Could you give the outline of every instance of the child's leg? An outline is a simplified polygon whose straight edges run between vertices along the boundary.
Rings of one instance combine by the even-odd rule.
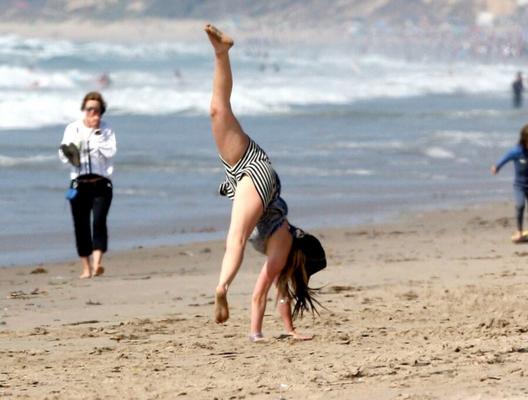
[[[233,80],[228,50],[233,44],[232,40],[212,26],[207,24],[205,30],[215,50],[215,65],[213,83],[211,104],[210,109],[212,131],[219,151],[223,159],[232,165],[236,163],[243,154],[247,146],[249,140],[232,112],[230,100],[233,84]]]
[[[515,207],[516,211],[516,221],[519,238],[522,237],[523,227],[523,220],[525,205],[525,194],[523,189],[517,186],[514,186]]]
[[[251,179],[245,175],[238,184],[236,191],[232,209],[231,220],[226,242],[226,248],[222,264],[222,267],[216,293],[215,320],[220,323],[225,322],[229,317],[228,305],[226,296],[228,288],[235,277],[241,265],[246,242],[257,223],[263,211],[262,202]]]

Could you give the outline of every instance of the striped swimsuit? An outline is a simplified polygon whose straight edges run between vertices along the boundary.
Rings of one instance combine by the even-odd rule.
[[[271,164],[270,160],[266,154],[254,141],[250,139],[248,147],[240,160],[232,167],[220,157],[225,169],[225,179],[219,188],[219,194],[234,200],[237,184],[245,175],[250,177],[259,195],[263,205],[264,211],[280,194],[280,182],[278,177]]]
[[[280,197],[281,187],[280,179],[274,170],[267,155],[251,138],[249,145],[246,151],[240,160],[232,167],[221,158],[225,168],[226,177],[224,182],[220,185],[219,190],[220,194],[234,200],[237,184],[245,174],[250,177],[261,199],[263,206],[263,213],[256,225],[255,229],[249,239],[257,251],[265,253],[267,241],[286,220],[288,209],[286,202]]]

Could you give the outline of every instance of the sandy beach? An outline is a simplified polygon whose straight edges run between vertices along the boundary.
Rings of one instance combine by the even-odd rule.
[[[171,20],[155,18],[144,18],[140,19],[129,19],[106,21],[98,21],[83,19],[70,19],[62,21],[56,21],[36,20],[31,22],[23,21],[0,21],[0,35],[15,35],[26,38],[34,38],[37,31],[39,38],[80,41],[105,41],[121,43],[135,43],[139,41],[143,43],[170,42],[185,42],[198,43],[203,42],[203,27],[210,20],[200,19],[187,19]],[[343,35],[341,29],[323,28],[319,29],[316,35],[311,27],[304,27],[300,26],[293,29],[286,23],[279,23],[275,21],[269,26],[268,21],[257,21],[251,19],[241,21],[235,26],[232,21],[216,21],[220,26],[228,27],[231,33],[236,36],[237,42],[250,41],[260,41],[278,43],[301,43],[308,38],[314,43],[325,43],[342,39]]]
[[[161,248],[139,248],[126,252],[110,254],[106,260],[107,274],[99,279],[78,280],[79,269],[75,262],[0,269],[0,399],[280,399],[507,399],[528,398],[528,306],[526,261],[528,246],[512,244],[509,239],[514,228],[509,202],[451,210],[444,210],[403,216],[392,223],[317,231],[328,252],[329,267],[314,277],[312,285],[322,287],[319,299],[326,308],[316,320],[308,316],[296,323],[300,331],[316,334],[312,342],[296,342],[281,338],[281,325],[270,298],[264,327],[267,343],[251,344],[248,339],[250,293],[263,257],[249,249],[242,269],[230,292],[231,318],[223,327],[212,322],[213,294],[223,248],[222,241]]]

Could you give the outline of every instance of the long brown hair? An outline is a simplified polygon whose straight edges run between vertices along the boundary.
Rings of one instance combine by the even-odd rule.
[[[528,150],[528,125],[526,125],[521,129],[520,133],[519,144],[524,150]]]
[[[309,277],[306,271],[305,266],[306,257],[302,250],[299,248],[297,240],[294,239],[288,258],[286,265],[279,276],[277,286],[280,294],[287,296],[294,301],[294,306],[292,314],[294,320],[299,316],[302,318],[304,312],[309,312],[314,316],[319,314],[316,306],[324,308],[315,297],[320,288],[310,288],[308,285]]]

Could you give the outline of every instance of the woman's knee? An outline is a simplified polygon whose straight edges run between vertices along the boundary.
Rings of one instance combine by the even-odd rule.
[[[266,261],[266,266],[268,274],[270,275],[270,279],[274,280],[276,276],[280,274],[286,263],[286,260],[281,257],[268,257]]]
[[[210,108],[210,118],[217,121],[225,121],[229,120],[232,116],[232,112],[230,107],[226,104],[211,103]]]
[[[107,224],[106,219],[95,219],[93,223],[93,228],[94,232],[99,232],[97,233],[106,232],[107,230]]]
[[[261,305],[266,303],[267,301],[267,297],[269,290],[270,286],[266,285],[266,286],[259,287],[254,289],[252,296],[252,303],[255,305]]]

